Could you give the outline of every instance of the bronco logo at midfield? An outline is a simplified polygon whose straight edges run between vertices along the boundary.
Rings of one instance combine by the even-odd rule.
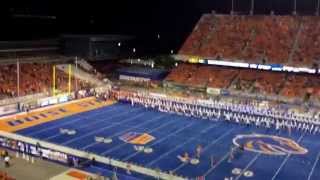
[[[305,154],[309,151],[303,147],[302,147],[297,143],[294,140],[282,137],[269,135],[259,134],[250,134],[246,135],[237,135],[233,140],[233,144],[239,147],[243,147],[245,150],[255,152],[272,155],[278,155],[297,154]]]

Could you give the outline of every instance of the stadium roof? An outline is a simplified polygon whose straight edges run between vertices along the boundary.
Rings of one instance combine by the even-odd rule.
[[[78,39],[87,40],[95,42],[100,41],[123,41],[135,39],[133,38],[135,37],[126,35],[108,34],[95,35],[93,34],[65,34],[60,37],[65,38],[73,38]]]
[[[46,51],[57,50],[59,45],[59,41],[56,39],[44,39],[44,40],[24,41],[0,41],[0,53],[7,53],[22,52],[41,51]]]

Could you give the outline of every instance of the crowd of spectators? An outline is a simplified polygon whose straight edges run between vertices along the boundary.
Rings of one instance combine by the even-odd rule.
[[[20,96],[28,95],[43,92],[50,92],[52,88],[53,82],[53,64],[44,63],[40,64],[28,63],[30,64],[20,64],[19,93]],[[17,64],[11,64],[9,65],[0,65],[0,98],[11,97],[16,97],[18,94],[17,81],[18,83],[17,72]],[[56,88],[60,91],[64,91],[64,92],[68,90],[68,74],[61,71],[56,68]],[[89,83],[78,80],[77,81],[79,89]],[[75,87],[75,80],[72,76],[72,89],[76,88]]]
[[[217,15],[213,13],[203,15],[191,34],[186,40],[179,52],[179,54],[185,55],[198,56],[206,58],[221,59],[243,61],[258,63],[272,63],[296,65],[304,65],[313,66],[317,61],[320,55],[320,30],[320,17],[307,16],[303,17],[295,16],[267,16],[257,15],[253,16],[245,15]]]
[[[174,68],[171,72],[166,78],[167,81],[171,81],[180,84],[191,86],[202,86],[200,87],[206,86],[218,88],[227,88],[229,85],[231,80],[237,75],[238,71],[233,69],[229,69],[221,67],[210,66],[196,65],[184,64],[180,64],[178,67]]]
[[[16,179],[12,177],[5,172],[0,171],[0,179],[3,180],[14,180]]]
[[[319,17],[303,17],[301,18],[302,24],[301,31],[298,38],[298,46],[296,50],[295,51],[292,61],[293,64],[300,65],[308,64],[313,63],[319,64],[320,52],[320,24]]]
[[[278,94],[282,87],[285,81],[286,74],[285,73],[281,73],[264,71],[254,71],[258,73],[257,74],[256,80],[254,84],[254,88],[255,92],[259,93],[274,94]]]
[[[186,64],[181,64],[170,72],[166,79],[166,81],[184,85],[197,87],[200,84],[206,87],[248,92],[249,93],[256,93],[272,95],[279,95],[291,98],[297,97],[298,98],[303,98],[307,96],[312,97],[319,97],[320,91],[320,79],[317,75],[295,74],[291,73],[275,72],[237,68],[230,68],[206,65]]]

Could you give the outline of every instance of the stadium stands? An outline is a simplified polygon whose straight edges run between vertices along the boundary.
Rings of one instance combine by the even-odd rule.
[[[12,177],[7,174],[7,173],[0,171],[0,179],[3,180],[14,180],[16,179]]]
[[[9,97],[17,95],[16,94],[16,90],[15,92],[17,79],[16,73],[16,69],[14,65],[2,65],[4,66],[0,66],[0,97],[4,97],[9,96]]]
[[[319,16],[275,16],[257,15],[253,16],[245,15],[218,15],[213,13],[211,14],[204,14],[200,19],[193,31],[182,46],[179,52],[180,55],[194,56],[210,59],[257,63],[262,64],[281,64],[295,66],[315,67],[319,65],[320,51],[320,22]],[[215,67],[208,67],[192,65],[182,65],[171,72],[166,80],[183,84],[196,86],[200,84],[207,84],[207,87],[219,88],[258,94],[279,95],[291,98],[304,98],[308,95],[310,99],[318,99],[319,91],[319,81],[317,76],[300,74],[296,75],[288,73],[271,72],[242,69]]]
[[[171,71],[165,80],[171,82],[182,85],[198,87],[199,86],[203,86],[213,88],[226,89],[251,93],[255,93],[271,95],[279,95],[291,98],[303,98],[308,94],[311,96],[318,97],[320,90],[320,78],[316,75],[294,74],[290,73],[274,72],[257,70],[228,68],[224,67],[189,64],[182,63]]]
[[[285,80],[285,75],[284,73],[270,72],[266,71],[262,71],[262,72],[257,73],[257,79],[254,85],[257,92],[261,93],[270,94],[278,94],[283,85],[283,84]]]
[[[319,49],[320,45],[320,28],[319,17],[302,17],[301,19],[302,23],[301,32],[298,37],[298,47],[296,50],[292,60],[293,60],[292,64],[302,65],[307,64],[311,65],[314,63],[319,63],[320,51]]]
[[[230,84],[231,82],[237,74],[238,71],[236,70],[218,67],[210,66],[193,65],[189,64],[182,64],[177,67],[178,68],[173,69],[171,73],[167,76],[166,80],[174,82],[178,84],[186,85],[191,86],[201,86],[201,87],[205,86],[219,88],[227,88]]]
[[[184,55],[199,56],[204,58],[223,59],[237,61],[244,61],[258,63],[283,64],[289,64],[311,66],[318,62],[317,59],[320,55],[319,47],[320,45],[319,17],[307,16],[303,17],[293,16],[250,16],[246,15],[236,16],[225,15],[205,14],[201,18],[191,34],[186,40],[178,54]]]
[[[31,94],[42,92],[50,92],[52,85],[52,64],[31,64],[20,64],[20,96]],[[14,97],[18,95],[17,88],[17,72],[16,68],[17,68],[15,64],[11,65],[0,65],[0,98],[9,97]],[[56,82],[57,86],[56,88],[63,91],[67,91],[68,87],[68,75],[61,71],[60,72],[57,68],[56,73]],[[83,87],[86,83],[82,81],[79,81],[79,88]],[[74,88],[74,86],[71,87]]]
[[[238,74],[238,70],[225,68],[216,67],[212,69],[209,76],[209,82],[208,87],[221,88],[228,88],[230,85],[232,81]]]

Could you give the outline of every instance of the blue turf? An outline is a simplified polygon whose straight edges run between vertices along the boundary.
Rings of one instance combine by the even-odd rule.
[[[195,177],[206,175],[206,179],[223,179],[227,177],[244,180],[248,179],[267,180],[289,180],[293,179],[302,180],[320,180],[320,174],[319,155],[320,149],[319,136],[294,131],[290,137],[287,132],[283,131],[278,132],[261,128],[242,126],[221,121],[215,122],[199,119],[158,112],[154,110],[146,109],[140,106],[131,107],[129,104],[117,103],[117,104],[64,118],[18,131],[17,133],[58,144],[59,144],[130,162],[152,168],[159,168],[165,171],[172,171],[176,174],[194,179]],[[250,133],[269,134],[276,135],[293,139],[302,146],[308,149],[308,153],[304,155],[296,155],[284,156],[266,155],[247,151],[237,155],[235,159],[230,163],[228,162],[228,154],[234,137],[239,134],[252,134]],[[148,133],[156,138],[146,146],[153,148],[153,153],[149,154],[145,154],[135,151],[132,144],[126,143],[120,140],[119,136],[131,131],[133,132]],[[194,165],[181,163],[177,156],[187,152],[192,157],[198,144],[202,145],[204,151],[201,157],[199,165]],[[230,172],[235,168],[239,168],[251,171],[255,174],[250,178],[241,175],[234,175]],[[113,142],[110,144],[95,143],[94,138],[96,136],[112,137]],[[78,135],[74,136],[63,135],[59,133],[59,128],[65,128],[76,129]],[[100,167],[88,167],[91,172],[99,171]],[[212,165],[210,160],[212,156],[214,160]],[[111,173],[106,171],[101,173]],[[140,174],[136,177],[142,177]]]

